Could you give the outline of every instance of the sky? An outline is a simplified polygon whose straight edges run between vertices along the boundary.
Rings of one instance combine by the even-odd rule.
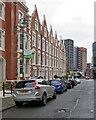
[[[74,40],[74,46],[83,47],[87,48],[87,61],[88,63],[92,62],[92,44],[94,41],[94,1],[96,0],[26,0],[26,4],[29,9],[29,13],[31,16],[33,12],[35,7],[34,7],[36,4],[38,12],[40,21],[42,25],[43,20],[43,16],[45,15],[47,23],[48,30],[50,31],[50,25],[52,25],[53,33],[55,36],[55,32],[56,30],[57,34],[59,40],[61,35],[62,39],[70,39]]]

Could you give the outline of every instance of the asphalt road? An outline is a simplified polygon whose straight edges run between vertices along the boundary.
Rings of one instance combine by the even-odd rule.
[[[88,79],[90,80],[83,80],[82,79],[81,84],[79,84],[73,88],[72,89],[68,89],[68,91],[63,93],[64,94],[57,94],[57,99],[53,100],[48,100],[47,105],[42,107],[40,104],[41,103],[29,103],[25,104],[21,107],[20,108],[16,107],[13,108],[5,111],[2,113],[2,117],[5,118],[94,118],[94,80]]]

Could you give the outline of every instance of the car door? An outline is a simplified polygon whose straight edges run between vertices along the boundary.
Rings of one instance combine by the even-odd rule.
[[[64,91],[65,89],[65,84],[63,80],[59,80],[61,81],[61,84]]]
[[[54,91],[55,87],[51,85],[50,84],[48,80],[47,83],[49,88],[48,92],[49,91],[50,96],[53,96]]]

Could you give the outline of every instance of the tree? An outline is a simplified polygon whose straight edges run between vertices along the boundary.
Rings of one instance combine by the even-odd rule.
[[[58,78],[58,76],[56,75],[54,75],[54,78]]]

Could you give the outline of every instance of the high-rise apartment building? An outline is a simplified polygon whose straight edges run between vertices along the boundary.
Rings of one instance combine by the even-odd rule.
[[[94,42],[93,45],[93,75],[95,76],[93,76],[96,80],[96,42]]]
[[[93,77],[92,64],[91,63],[87,63],[86,72],[86,76],[90,77],[91,79]]]
[[[85,72],[87,65],[87,49],[83,47],[79,47],[78,50],[78,68],[84,75],[85,73]]]
[[[70,39],[65,39],[64,42],[65,42],[66,56],[68,60],[68,72],[75,70],[74,69],[74,41]]]
[[[78,70],[78,47],[74,47],[74,70]]]

